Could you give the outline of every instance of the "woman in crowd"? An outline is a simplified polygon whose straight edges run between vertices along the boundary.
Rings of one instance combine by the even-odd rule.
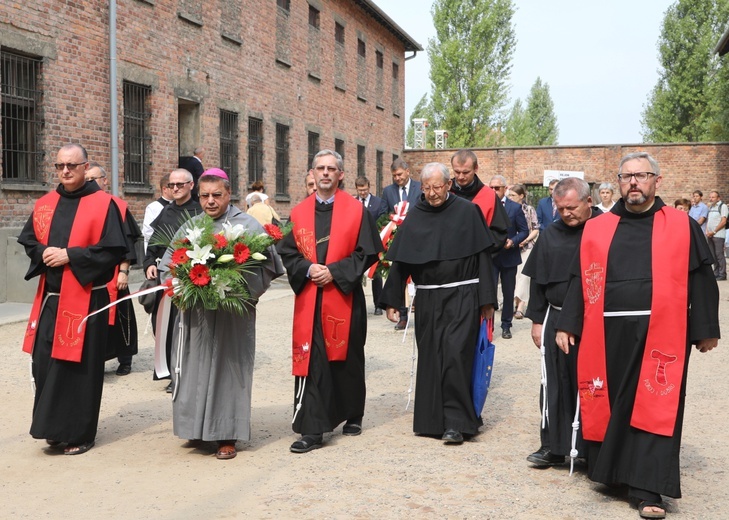
[[[604,213],[609,212],[615,203],[613,200],[614,192],[614,188],[612,184],[608,182],[603,182],[599,187],[599,196],[601,200],[600,204],[597,204],[596,207]]]
[[[511,200],[521,205],[526,219],[529,230],[529,234],[525,240],[520,244],[522,263],[518,266],[514,300],[515,310],[514,318],[518,319],[522,319],[527,307],[529,295],[529,278],[522,274],[522,269],[539,234],[539,228],[536,211],[533,207],[526,202],[527,192],[523,185],[518,184],[513,186],[509,190],[508,195]],[[507,306],[507,301],[503,303]]]

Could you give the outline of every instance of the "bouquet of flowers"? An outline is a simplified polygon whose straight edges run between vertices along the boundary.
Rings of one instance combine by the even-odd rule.
[[[387,278],[391,263],[384,258],[397,232],[398,225],[402,223],[407,213],[408,205],[407,201],[404,203],[400,202],[395,208],[395,213],[387,215],[387,214],[378,217],[377,224],[384,249],[384,251],[379,253],[377,262],[371,267],[367,273],[368,278],[372,278],[377,274],[383,278]]]
[[[215,310],[219,309],[243,315],[251,299],[245,276],[267,259],[265,255],[266,249],[283,238],[292,229],[290,224],[282,229],[272,224],[264,226],[265,233],[256,234],[245,230],[240,224],[234,225],[225,222],[221,231],[215,234],[213,220],[206,214],[202,218],[191,221],[185,226],[186,234],[171,243],[173,252],[169,267],[172,277],[172,301],[182,311],[199,305],[208,310]]]

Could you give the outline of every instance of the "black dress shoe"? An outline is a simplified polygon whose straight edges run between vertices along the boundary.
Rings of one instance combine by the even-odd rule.
[[[125,376],[130,374],[131,370],[131,364],[120,364],[117,369],[116,371],[116,375],[119,376]]]
[[[356,436],[362,434],[362,428],[360,424],[352,422],[353,423],[347,422],[343,427],[343,432],[342,430],[343,435],[348,436]]]
[[[306,453],[315,449],[321,448],[323,444],[323,437],[322,433],[317,435],[302,435],[301,438],[293,443],[290,448],[290,451],[296,453]]]
[[[502,330],[502,338],[505,339],[512,339],[512,334],[510,328],[505,328],[503,329]]]
[[[399,331],[405,329],[407,324],[407,320],[405,319],[400,319],[396,325],[395,325],[394,329]]]
[[[173,393],[174,388],[174,384],[171,380],[170,382],[166,388],[165,389],[166,393]]]
[[[548,448],[540,447],[540,449],[527,457],[527,461],[538,467],[545,467],[563,464],[565,460],[564,456],[556,455],[550,452]]]
[[[462,434],[454,429],[449,429],[445,431],[441,439],[447,444],[462,444],[464,440]]]
[[[375,316],[379,316],[383,315],[383,310],[380,308],[375,308],[374,313]]]

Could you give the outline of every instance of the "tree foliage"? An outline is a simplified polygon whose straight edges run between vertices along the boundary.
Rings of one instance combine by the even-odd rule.
[[[558,141],[558,125],[549,89],[549,85],[538,77],[531,89],[527,101],[526,109],[524,108],[520,99],[515,100],[506,122],[503,135],[504,144],[511,146],[556,145]]]
[[[512,57],[516,43],[512,20],[514,10],[512,0],[435,0],[432,10],[436,36],[429,40],[427,49],[430,63],[430,77],[432,84],[431,104],[434,128],[443,128],[449,132],[449,147],[470,147],[487,145],[497,132],[493,131],[503,117],[503,109],[508,101],[509,79]]]
[[[718,118],[727,110],[727,100],[719,97],[727,88],[726,83],[727,72],[722,70],[721,60],[714,54],[713,50],[724,29],[727,20],[729,0],[677,0],[665,13],[658,45],[660,61],[659,80],[650,95],[643,113],[642,123],[644,140],[651,142],[701,141],[726,137],[726,123]]]

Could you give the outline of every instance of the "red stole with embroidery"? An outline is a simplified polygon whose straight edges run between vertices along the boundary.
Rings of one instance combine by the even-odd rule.
[[[493,219],[496,199],[496,195],[493,189],[487,186],[483,186],[472,200],[472,202],[478,205],[482,212],[487,225],[490,226]]]
[[[630,426],[658,435],[671,436],[674,432],[686,359],[687,313],[682,302],[688,302],[688,281],[690,230],[687,214],[664,206],[654,216],[652,236],[652,290],[651,313]],[[602,442],[611,415],[609,400],[605,349],[604,306],[606,274],[609,249],[620,219],[612,212],[587,221],[580,248],[583,295],[585,309],[583,332],[580,344],[577,365],[583,436],[586,440]]]
[[[70,265],[66,264],[63,269],[58,309],[54,330],[54,336],[51,357],[60,360],[79,362],[81,361],[86,328],[85,324],[78,332],[78,326],[84,316],[88,314],[93,284],[82,286],[71,271]],[[79,203],[70,234],[67,247],[84,247],[98,243],[101,237],[109,208],[110,196],[99,191],[79,198]],[[33,215],[33,224],[36,237],[41,244],[48,245],[48,238],[53,217],[60,198],[58,192],[54,191],[43,196],[35,204]],[[29,321],[23,343],[23,351],[32,353],[45,289],[46,273],[40,275],[39,284],[32,307]]]
[[[327,254],[325,259],[317,259],[315,227],[315,214],[316,196],[310,196],[294,208],[291,213],[291,219],[294,223],[292,232],[296,241],[297,248],[302,255],[313,263],[327,264],[339,261],[351,255],[357,244],[364,208],[358,201],[345,192],[337,190],[335,195]],[[329,283],[322,289],[321,324],[328,361],[346,361],[352,314],[353,293],[343,294],[334,283]],[[296,376],[307,376],[312,342],[317,293],[318,287],[310,280],[301,292],[295,298],[293,333],[292,337],[293,365],[292,373]]]
[[[111,281],[107,283],[107,289],[109,293],[110,302],[116,301],[118,298],[118,292],[117,283],[119,272],[119,265],[117,265],[114,271],[114,275]],[[112,200],[116,203],[121,215],[122,222],[125,222],[127,211],[127,203],[118,197],[112,195]],[[116,312],[116,306],[112,306],[109,310],[109,318],[108,323],[113,326],[115,324]]]

